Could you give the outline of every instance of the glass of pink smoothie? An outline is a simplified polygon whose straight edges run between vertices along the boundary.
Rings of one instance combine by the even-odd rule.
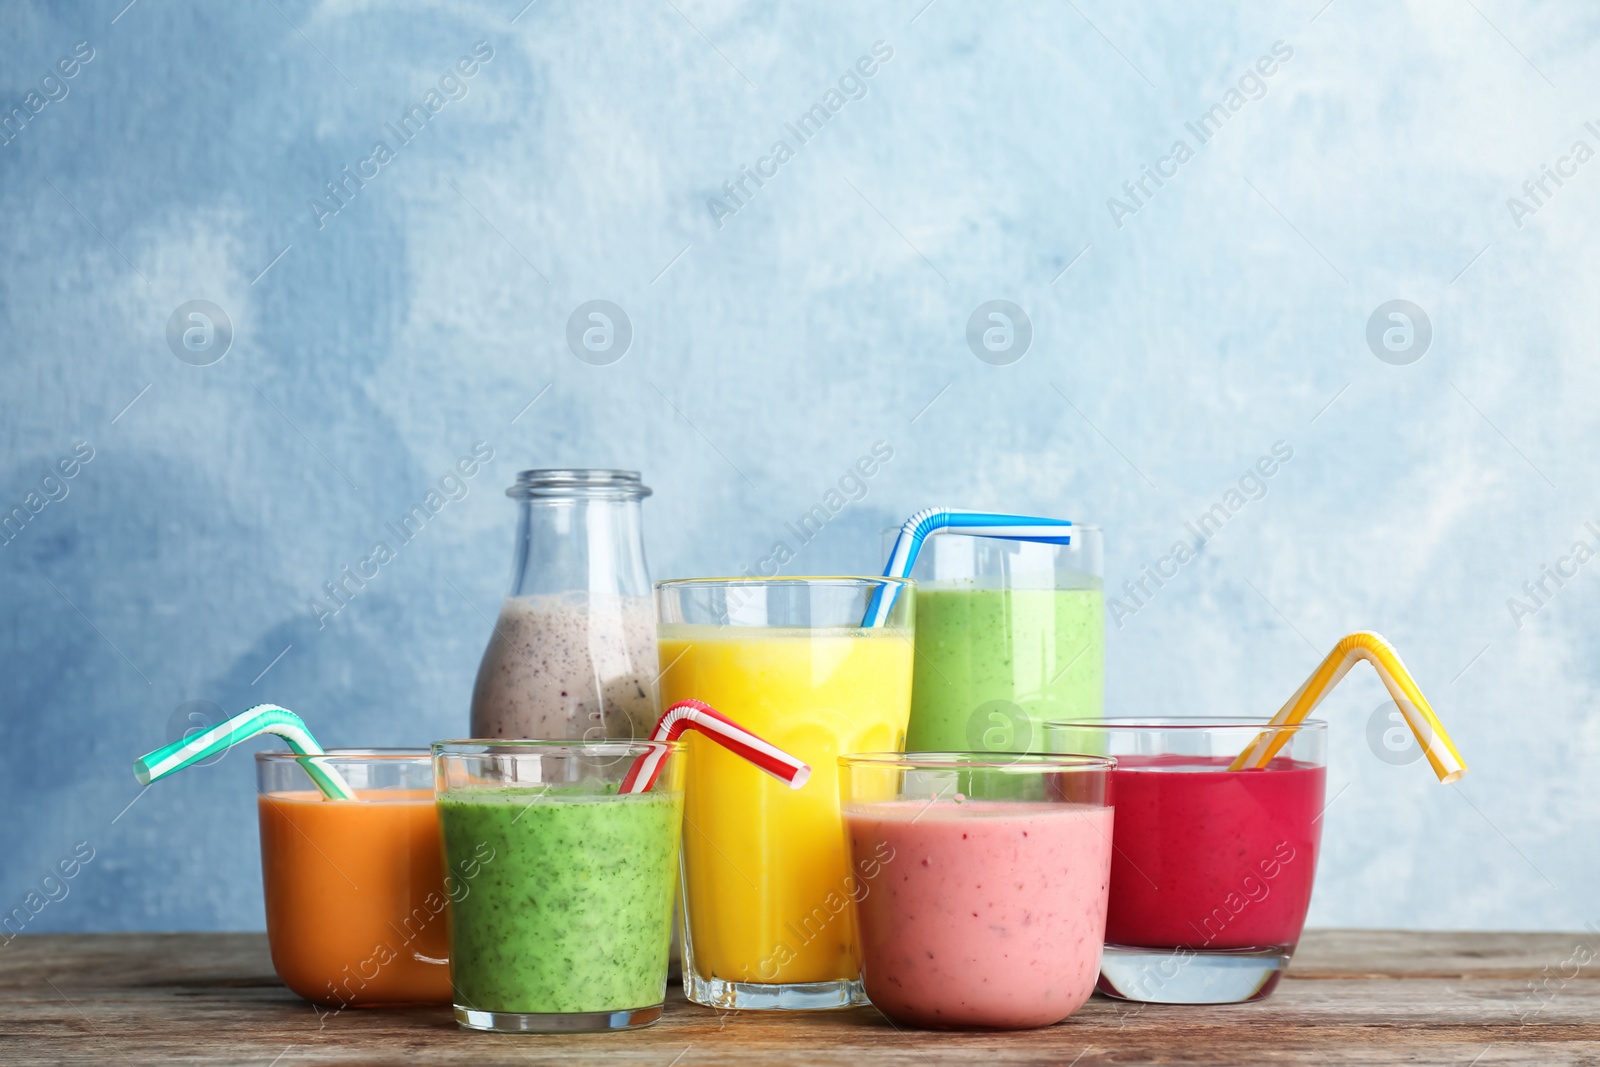
[[[1315,719],[1284,728],[1245,718],[1140,718],[1051,722],[1046,725],[1046,744],[1055,751],[1105,754],[1117,759],[1111,776],[1117,819],[1105,950],[1098,989],[1112,996],[1153,1003],[1231,1003],[1265,998],[1277,986],[1295,950],[1309,906],[1318,855],[1326,776],[1326,723]],[[1283,746],[1266,768],[1232,771],[1228,765],[1264,731],[1285,735]]]
[[[1112,814],[1108,786],[1114,759],[1042,754],[915,752],[858,754],[839,757],[841,804],[852,869],[850,893],[860,938],[863,986],[872,1003],[894,1022],[921,1027],[1019,1029],[1053,1025],[1076,1011],[1093,992],[1100,966],[1112,856]]]

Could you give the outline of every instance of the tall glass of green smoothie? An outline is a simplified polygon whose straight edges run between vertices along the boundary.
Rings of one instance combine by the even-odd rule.
[[[444,741],[433,745],[436,801],[445,861],[460,876],[447,911],[455,1018],[464,1028],[505,1032],[578,1032],[637,1028],[658,1020],[664,1003],[683,810],[684,746],[679,743],[499,741]],[[659,775],[644,792],[619,793],[619,785],[633,763],[654,748],[667,751]]]
[[[1062,545],[944,533],[927,538],[911,575],[917,582],[913,695],[906,747],[910,751],[1044,752],[1043,723],[1069,708],[1075,717],[1098,717],[1103,714],[1104,640],[1103,536],[1099,526],[1072,525],[1072,544]]]

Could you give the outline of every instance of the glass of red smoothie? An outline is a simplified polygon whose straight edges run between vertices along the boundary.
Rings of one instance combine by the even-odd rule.
[[[1045,727],[1051,751],[1104,754],[1117,760],[1111,776],[1117,819],[1105,948],[1098,989],[1115,997],[1153,1003],[1232,1003],[1264,998],[1277,986],[1295,949],[1309,908],[1319,846],[1326,777],[1326,722],[1311,719],[1294,726],[1270,726],[1265,719],[1140,717],[1050,722]],[[1286,734],[1284,745],[1267,767],[1234,771],[1228,765],[1264,731]]]
[[[1094,991],[1104,935],[1112,852],[1112,812],[1108,786],[1115,760],[1090,756],[1001,753],[860,753],[839,757],[842,812],[852,867],[849,895],[859,931],[864,989],[873,1004],[894,1022],[935,1029],[1020,1029],[1052,1025],[1076,1011]]]

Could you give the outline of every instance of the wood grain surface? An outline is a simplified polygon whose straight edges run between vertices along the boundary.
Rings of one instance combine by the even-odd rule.
[[[1161,1064],[1429,1064],[1483,1067],[1499,1064],[1600,1064],[1600,935],[1571,934],[1308,931],[1286,981],[1263,1003],[1220,1007],[1139,1006],[1095,996],[1075,1017],[1048,1029],[1017,1033],[900,1031],[873,1009],[811,1013],[723,1013],[687,1004],[674,988],[664,1019],[654,1027],[630,1033],[562,1037],[489,1035],[460,1031],[447,1010],[349,1010],[324,1018],[277,982],[262,934],[23,935],[0,948],[0,1064],[216,1064],[297,1067],[324,1064],[536,1065],[562,1063],[686,1067],[697,1064],[845,1065],[910,1064],[1058,1065]]]

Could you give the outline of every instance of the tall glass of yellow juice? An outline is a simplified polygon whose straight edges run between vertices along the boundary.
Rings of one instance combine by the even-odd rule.
[[[852,752],[902,749],[909,716],[913,657],[914,584],[897,578],[829,578],[683,580],[657,583],[663,706],[688,698],[704,701],[813,768],[809,782],[796,792],[701,736],[688,733],[689,764],[683,835],[683,984],[688,999],[705,1005],[744,1009],[814,1009],[864,1003],[852,902],[869,892],[886,859],[853,870],[844,845],[836,757]],[[876,597],[894,601],[885,625],[863,629],[863,619]]]

